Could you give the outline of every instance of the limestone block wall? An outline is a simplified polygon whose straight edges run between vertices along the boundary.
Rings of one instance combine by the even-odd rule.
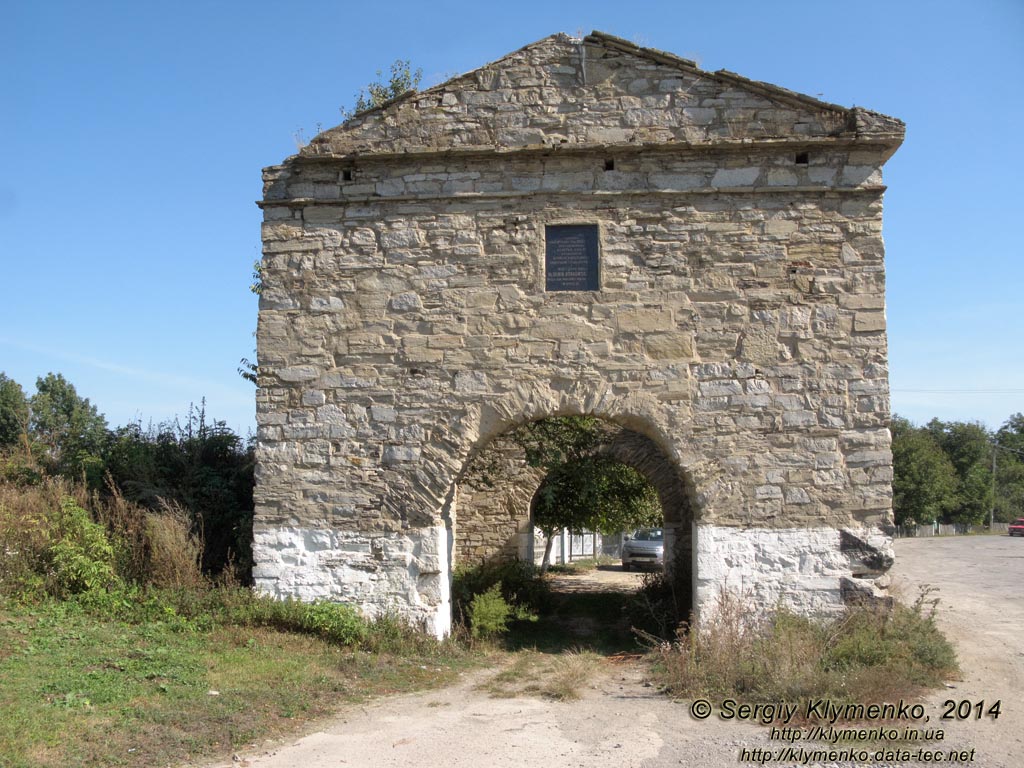
[[[396,608],[438,632],[446,627],[448,578],[467,498],[459,483],[472,455],[525,420],[574,413],[595,414],[649,439],[676,473],[686,498],[696,604],[708,601],[716,585],[757,582],[765,594],[785,593],[807,609],[834,609],[847,594],[874,594],[888,556],[884,531],[891,521],[891,471],[880,169],[903,135],[897,121],[857,110],[845,111],[729,75],[712,75],[601,36],[579,43],[557,35],[460,79],[380,109],[323,135],[301,155],[265,171],[263,283],[258,331],[256,583],[273,594],[352,600],[371,612]],[[596,224],[600,241],[600,291],[545,291],[545,228],[557,224]]]
[[[531,560],[536,552],[531,514],[532,499],[543,478],[543,471],[529,466],[522,450],[513,444],[498,439],[492,442],[475,461],[470,461],[459,482],[457,504],[453,506],[457,512],[452,521],[454,547],[452,561],[456,566],[473,566],[492,561]],[[542,537],[539,552],[543,552]]]

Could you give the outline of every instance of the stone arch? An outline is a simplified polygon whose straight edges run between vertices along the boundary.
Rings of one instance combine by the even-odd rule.
[[[692,550],[694,524],[699,514],[699,496],[689,469],[679,461],[681,456],[693,459],[694,453],[680,448],[678,435],[674,440],[663,430],[668,416],[660,412],[654,399],[636,393],[623,398],[611,394],[608,387],[579,385],[567,393],[544,383],[519,387],[509,398],[481,403],[476,423],[484,424],[473,436],[475,441],[465,440],[463,467],[452,479],[442,517],[449,535],[449,570],[468,557],[473,563],[489,558],[528,557],[533,536],[531,511],[534,494],[543,480],[544,471],[527,468],[520,450],[510,478],[508,471],[501,479],[505,484],[496,484],[490,498],[464,490],[476,463],[503,438],[525,423],[561,416],[582,415],[594,417],[620,428],[604,452],[638,470],[656,489],[663,512],[668,539],[666,543],[671,568],[678,568],[691,598],[695,577]],[[475,504],[474,527],[467,533],[459,510],[467,504]],[[489,545],[477,534],[491,522]],[[699,462],[705,477],[710,476],[710,461]]]

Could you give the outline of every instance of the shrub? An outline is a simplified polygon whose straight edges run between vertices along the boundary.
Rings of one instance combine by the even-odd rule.
[[[77,594],[109,587],[117,582],[114,566],[114,548],[110,542],[103,527],[92,521],[90,513],[68,497],[60,501],[60,510],[56,526],[57,540],[50,549],[52,573],[52,590],[57,596]]]
[[[880,701],[913,694],[923,687],[935,687],[957,670],[953,649],[936,627],[932,615],[924,613],[921,599],[912,607],[896,605],[891,611],[869,606],[849,607],[841,617],[827,623],[796,615],[784,608],[764,614],[752,612],[741,598],[724,592],[715,612],[696,621],[672,643],[646,636],[658,650],[660,681],[669,692],[681,696],[735,696],[750,701],[793,701],[812,697]]]
[[[503,563],[487,563],[469,568],[461,567],[454,572],[451,589],[454,621],[464,625],[471,624],[468,612],[473,598],[497,586],[516,618],[524,618],[530,613],[540,611],[550,604],[551,597],[549,585],[541,577],[533,564],[519,560]]]
[[[502,595],[500,584],[496,584],[486,591],[476,595],[471,600],[468,612],[469,624],[472,637],[477,638],[488,638],[497,636],[506,632],[512,609],[509,604]]]

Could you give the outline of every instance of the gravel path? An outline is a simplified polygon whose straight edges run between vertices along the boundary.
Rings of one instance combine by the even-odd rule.
[[[577,702],[561,703],[531,697],[493,698],[477,687],[495,674],[494,669],[467,674],[458,684],[443,690],[391,698],[345,711],[318,731],[291,743],[265,748],[225,764],[258,768],[325,768],[339,766],[418,768],[438,766],[551,768],[564,766],[660,768],[667,765],[702,768],[761,763],[766,754],[755,750],[773,750],[767,765],[853,766],[858,765],[920,766],[930,763],[920,757],[908,760],[803,760],[799,754],[780,760],[778,752],[789,743],[770,739],[767,727],[712,717],[701,722],[691,717],[688,704],[669,701],[644,684],[641,666],[607,661],[597,680]],[[1024,541],[1000,536],[897,541],[896,583],[910,602],[922,583],[940,588],[939,622],[959,648],[965,678],[924,702],[929,728],[941,727],[945,740],[924,744],[896,744],[907,749],[964,750],[964,759],[929,764],[1013,768],[1024,764],[1024,598]],[[1000,718],[947,723],[939,721],[947,699],[970,702],[1002,700]],[[825,748],[820,744],[795,742],[794,749]]]

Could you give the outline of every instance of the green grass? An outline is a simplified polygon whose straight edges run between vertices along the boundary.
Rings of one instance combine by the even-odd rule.
[[[582,574],[596,569],[601,566],[613,565],[618,561],[608,556],[601,555],[596,558],[592,558],[573,560],[567,563],[549,565],[548,572],[554,574]]]
[[[452,680],[458,669],[473,663],[473,658],[449,645],[415,635],[388,621],[370,629],[358,647],[345,647],[313,634],[284,631],[275,627],[201,622],[148,620],[137,623],[100,617],[75,603],[48,602],[33,606],[0,604],[0,673],[4,694],[0,704],[0,761],[4,768],[39,768],[43,766],[151,766],[228,753],[257,741],[296,730],[302,723],[333,712],[343,703],[440,685]]]

